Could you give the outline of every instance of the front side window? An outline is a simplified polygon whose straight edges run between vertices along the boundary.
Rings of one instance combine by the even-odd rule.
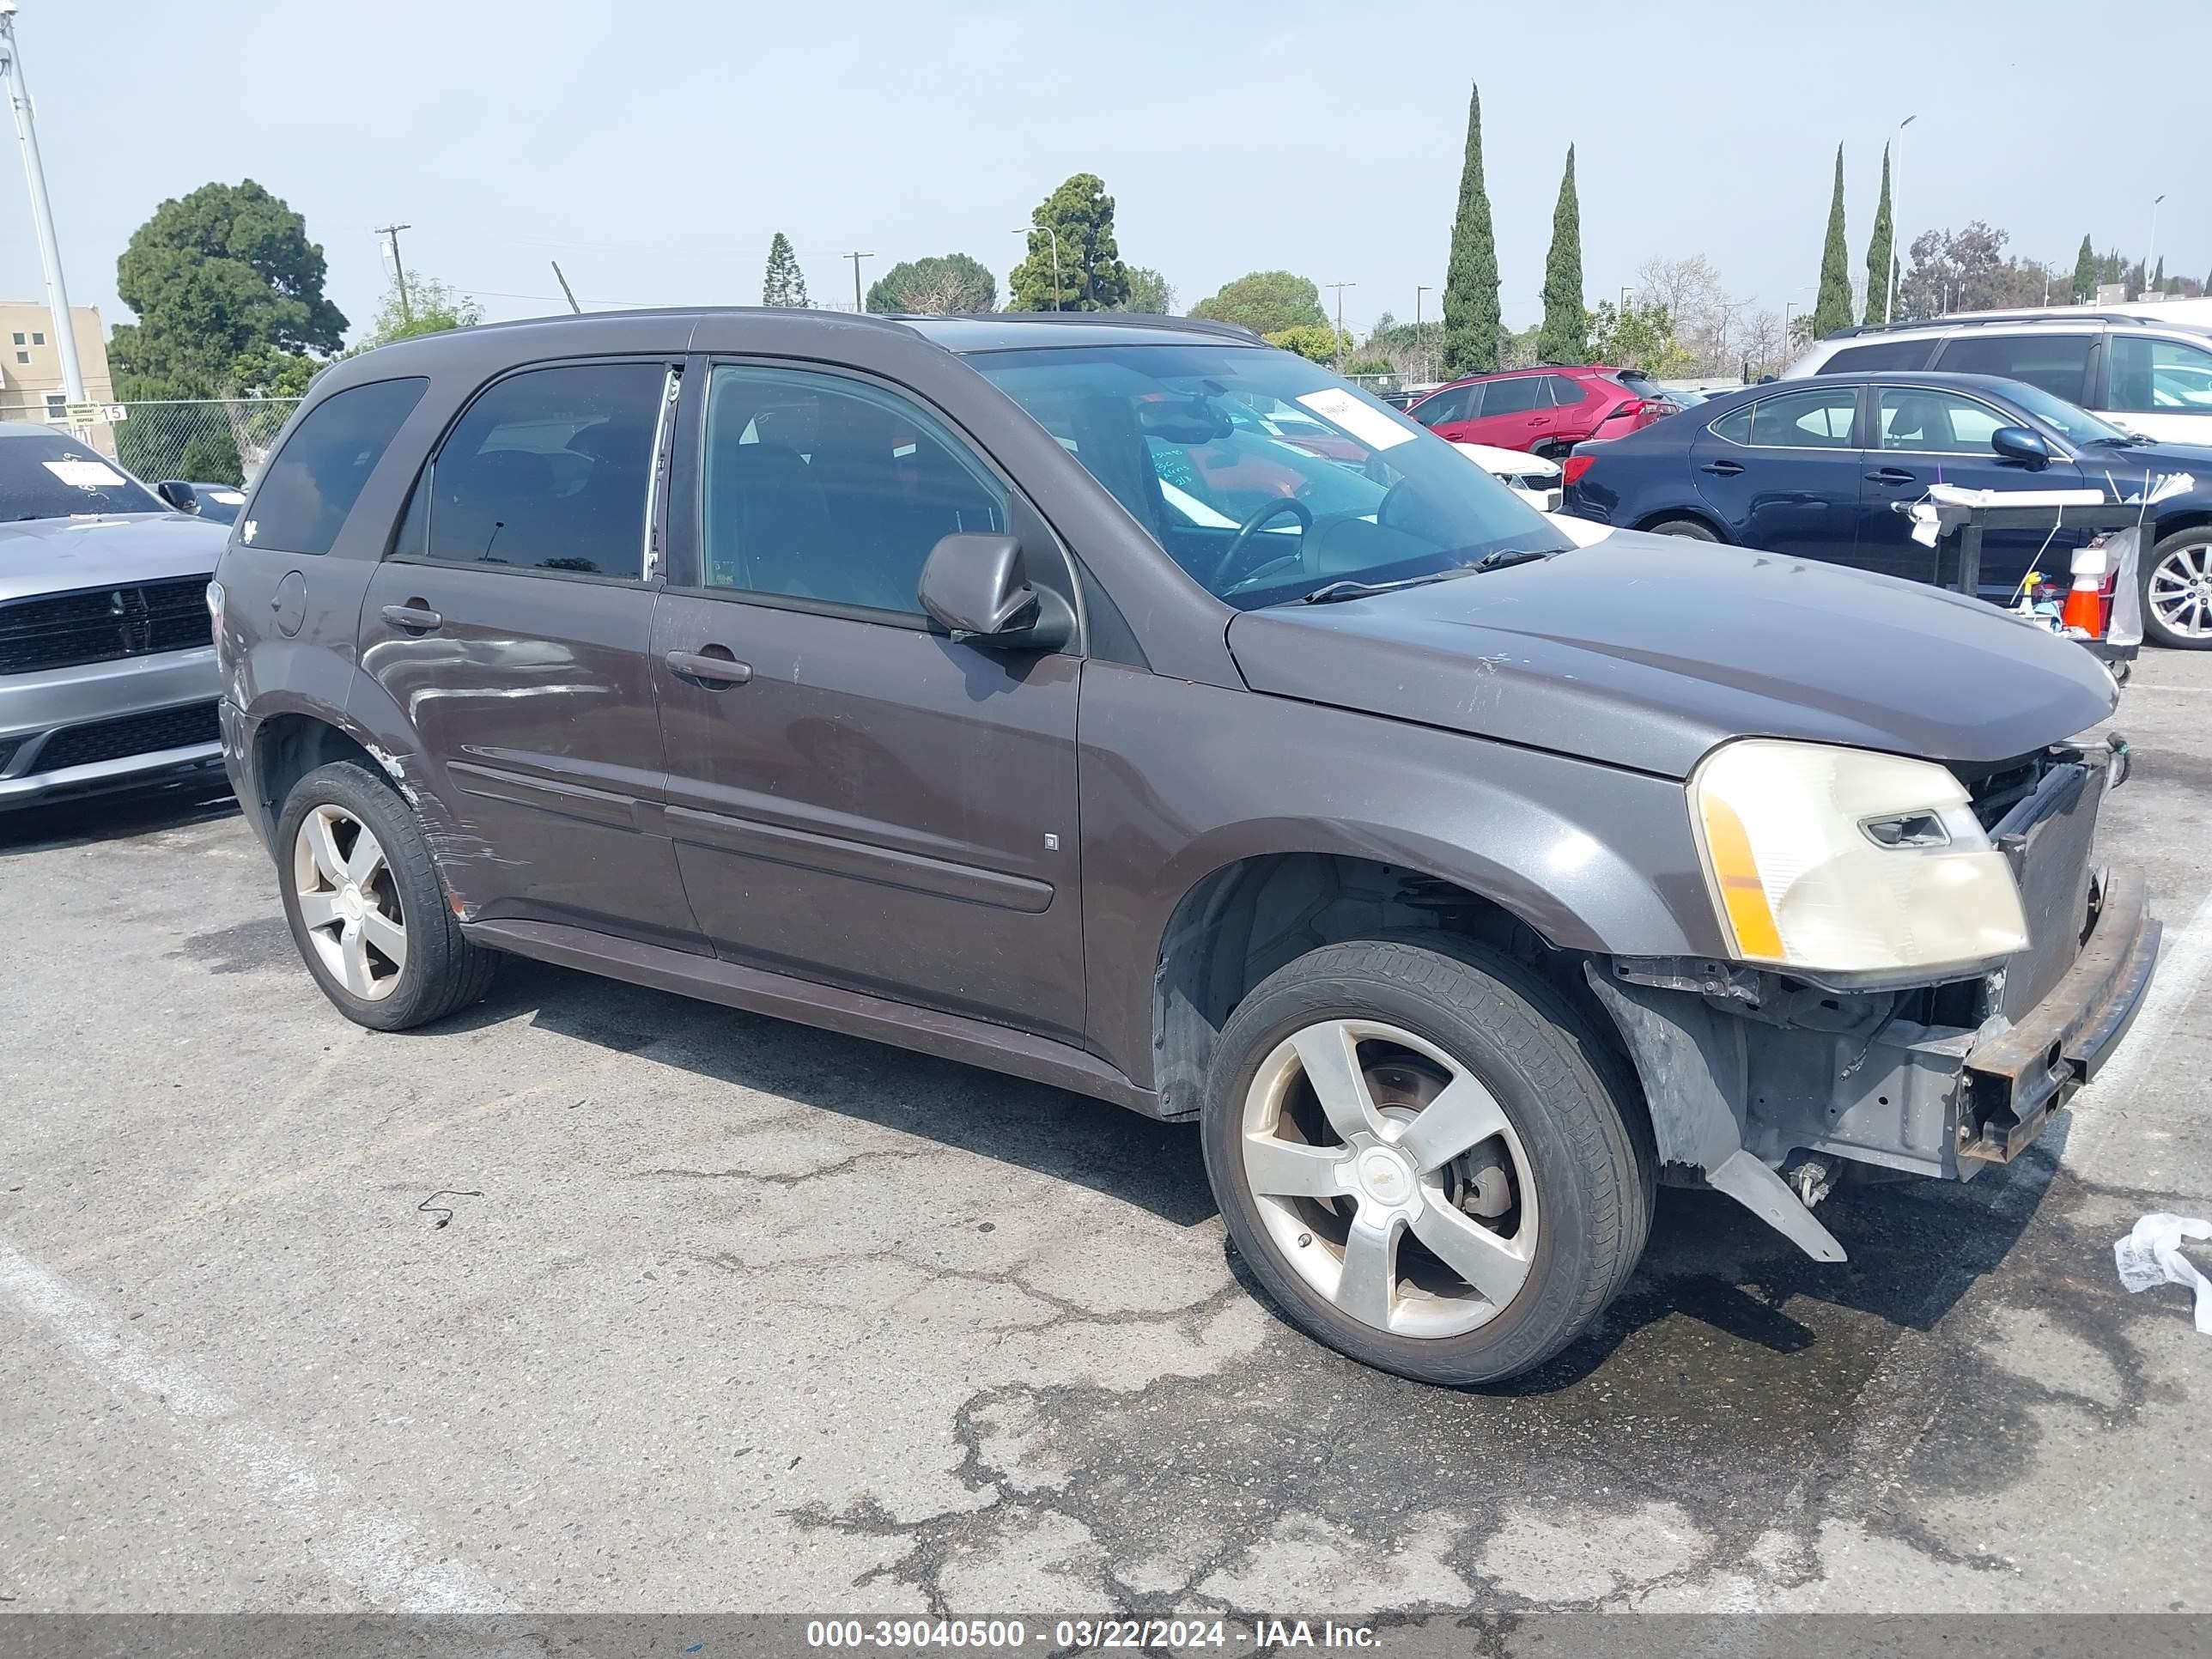
[[[495,382],[471,405],[440,449],[428,474],[428,509],[423,553],[436,561],[520,568],[634,580],[642,578],[653,442],[667,384],[667,368],[653,362],[572,363],[525,371]]]
[[[1564,538],[1538,514],[1433,433],[1312,363],[1279,350],[1212,344],[1109,345],[973,353],[967,360],[1047,429],[1196,581],[1233,606],[1245,610],[1291,601],[1335,581],[1389,582],[1454,573],[1496,551],[1562,550]],[[1279,421],[1274,432],[1249,414],[1280,403],[1301,412],[1297,429]]]
[[[158,499],[106,458],[63,433],[33,429],[0,437],[0,521],[10,522],[91,515],[161,513],[167,510]],[[19,555],[35,551],[38,543],[20,543]]]
[[[1455,422],[1471,418],[1474,408],[1478,407],[1481,387],[1478,385],[1445,389],[1422,401],[1413,412],[1413,417],[1424,426],[1431,427],[1445,422]]]
[[[2212,414],[2212,350],[2174,340],[2115,336],[2109,342],[2112,361],[2111,409],[2121,412]]]
[[[1883,388],[1879,395],[1880,447],[1890,451],[1985,454],[1990,452],[1990,437],[1999,428],[2018,423],[1986,404],[1948,392],[1917,388]]]
[[[907,398],[867,383],[819,372],[731,365],[714,369],[707,406],[702,528],[702,569],[707,586],[920,617],[917,592],[921,569],[938,541],[948,534],[1005,532],[1008,526],[1008,492],[963,441]]]
[[[269,465],[239,530],[241,541],[254,547],[309,555],[327,554],[370,475],[428,385],[417,377],[373,382],[337,392],[312,407]]]
[[[1944,372],[1982,374],[2018,380],[2039,388],[2071,404],[2084,404],[2088,399],[2088,363],[2094,337],[2085,333],[2047,334],[1972,334],[1948,340],[1936,366]]]
[[[1749,447],[1846,449],[1851,447],[1856,393],[1855,386],[1812,390],[1775,396],[1733,410],[1713,422],[1710,429],[1723,439]]]

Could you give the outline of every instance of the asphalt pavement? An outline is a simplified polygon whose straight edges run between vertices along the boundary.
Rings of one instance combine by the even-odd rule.
[[[2020,1164],[1961,1188],[1912,1183],[1846,1190],[1821,1210],[1852,1259],[1816,1265],[1721,1198],[1668,1192],[1644,1266],[1596,1331],[1540,1373],[1499,1390],[1443,1391],[1376,1374],[1306,1342],[1254,1298],[1208,1196],[1195,1134],[1049,1089],[554,969],[514,963],[483,1006],[426,1032],[372,1036],[343,1021],[297,963],[265,857],[228,804],[170,798],[0,818],[0,1600],[9,1611],[404,1609],[1151,1612],[1483,1609],[2203,1611],[2211,1607],[2211,1352],[2179,1288],[2129,1296],[2114,1276],[2112,1241],[2152,1209],[2212,1217],[2211,656],[2151,653],[2122,704],[2136,774],[2106,805],[2105,856],[2143,869],[2169,931],[2160,977],[2124,1053]]]

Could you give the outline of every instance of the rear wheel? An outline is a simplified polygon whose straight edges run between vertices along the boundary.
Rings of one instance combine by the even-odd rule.
[[[2153,642],[2169,648],[2212,649],[2212,525],[2179,530],[2160,541],[2142,564],[2144,635]]]
[[[358,762],[339,762],[320,767],[301,780],[285,802],[276,833],[280,887],[287,918],[303,960],[320,988],[347,1018],[369,1028],[393,1031],[424,1024],[483,998],[497,958],[465,938],[448,907],[418,821],[407,804]]]
[[[1606,1080],[1613,1066],[1571,1005],[1515,963],[1480,952],[1449,956],[1412,944],[1384,940],[1329,945],[1287,965],[1255,988],[1231,1017],[1218,1045],[1202,1123],[1208,1171],[1233,1240],[1270,1297],[1305,1332],[1360,1362],[1419,1380],[1453,1384],[1496,1381],[1540,1364],[1581,1334],[1631,1273],[1649,1232],[1653,1164]]]
[[[1651,526],[1651,533],[1668,535],[1708,542],[1717,542],[1719,538],[1711,527],[1700,521],[1691,519],[1670,519]]]

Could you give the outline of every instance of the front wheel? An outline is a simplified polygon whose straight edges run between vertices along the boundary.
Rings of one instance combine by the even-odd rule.
[[[1541,981],[1505,959],[1471,950],[1450,955],[1398,941],[1325,946],[1284,967],[1249,994],[1224,1029],[1212,1070],[1202,1126],[1208,1173],[1233,1241],[1270,1297],[1307,1334],[1361,1362],[1417,1380],[1455,1384],[1498,1381],[1555,1355],[1586,1328],[1632,1273],[1650,1230],[1654,1161],[1607,1079],[1619,1072],[1575,1010]]]
[[[2168,648],[2212,649],[2212,526],[2181,529],[2159,541],[2143,565],[2143,618],[2145,635],[2150,641]]]

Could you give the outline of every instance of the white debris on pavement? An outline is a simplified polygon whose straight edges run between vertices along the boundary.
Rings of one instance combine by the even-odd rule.
[[[2140,1292],[2166,1282],[2191,1286],[2195,1296],[2195,1326],[2199,1334],[2212,1335],[2212,1281],[2181,1253],[2182,1239],[2212,1240],[2212,1222],[2155,1212],[2141,1218],[2128,1235],[2114,1242],[2115,1265],[2122,1283],[2130,1292]]]

